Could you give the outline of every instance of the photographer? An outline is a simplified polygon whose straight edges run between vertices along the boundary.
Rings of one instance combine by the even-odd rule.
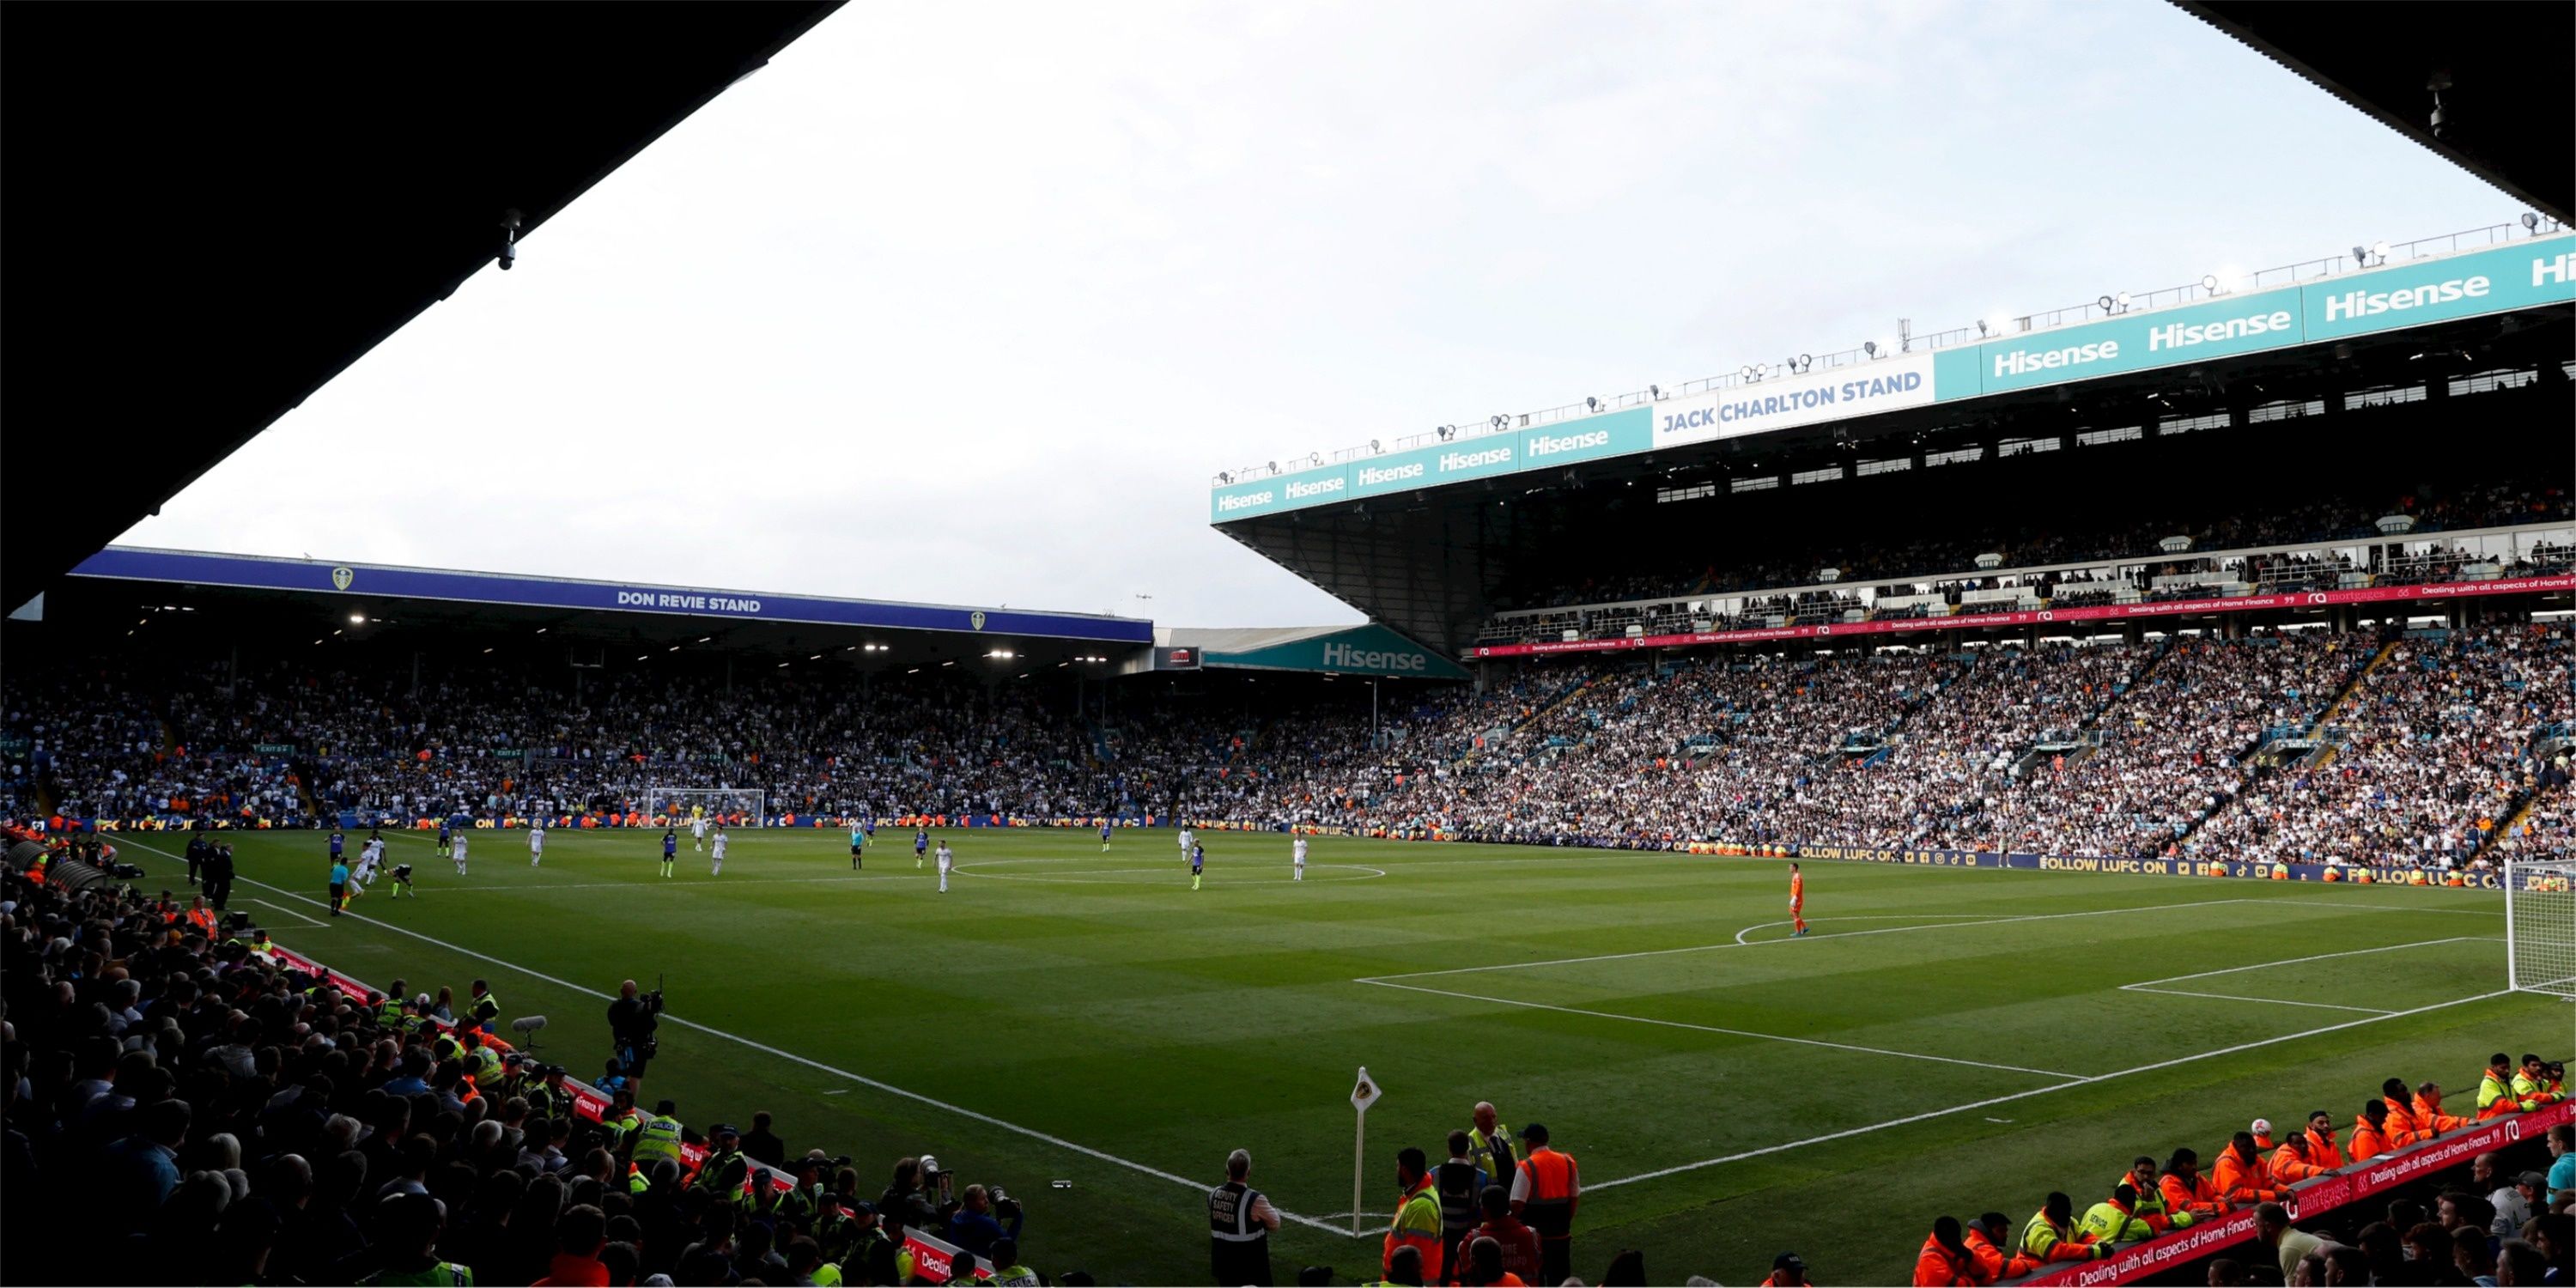
[[[631,979],[622,982],[618,999],[606,1011],[614,1048],[630,1087],[639,1091],[647,1063],[656,1053],[657,1041],[654,1035],[663,1005],[662,989],[658,988],[649,994],[640,993],[636,982]]]
[[[1005,1237],[1016,1243],[1020,1236],[1025,1215],[1018,1202],[996,1187],[988,1193],[985,1185],[967,1185],[962,1194],[960,1204],[948,1221],[947,1240],[979,1256],[988,1257],[994,1245]]]

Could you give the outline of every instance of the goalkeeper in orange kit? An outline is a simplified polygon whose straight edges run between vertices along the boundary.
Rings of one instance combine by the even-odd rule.
[[[1803,918],[1803,874],[1798,864],[1793,861],[1791,869],[1789,904],[1793,920],[1793,935],[1802,936],[1808,933],[1809,927]]]

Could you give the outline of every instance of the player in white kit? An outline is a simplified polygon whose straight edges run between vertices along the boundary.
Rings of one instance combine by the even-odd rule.
[[[529,840],[531,851],[531,868],[538,867],[541,863],[545,834],[542,820],[532,821],[529,834]]]
[[[1179,832],[1178,841],[1180,851],[1186,861],[1189,857],[1193,848],[1195,840],[1193,831],[1184,825]]]
[[[1292,881],[1302,881],[1307,864],[1308,846],[1308,839],[1301,835],[1295,838],[1292,844],[1293,866]]]
[[[939,886],[938,890],[943,894],[948,891],[949,875],[954,863],[953,853],[946,841],[942,839],[936,848],[935,855]]]
[[[728,835],[720,822],[715,828],[712,840],[712,875],[720,875],[728,847]]]
[[[706,817],[693,811],[691,822],[693,839],[693,851],[701,850],[707,834],[708,826]]]
[[[384,842],[381,836],[371,836],[362,848],[359,864],[353,876],[353,885],[371,885],[377,877],[381,866],[384,852]]]
[[[452,842],[452,855],[456,872],[460,876],[467,874],[467,847],[468,837],[466,832],[460,829],[454,834]]]

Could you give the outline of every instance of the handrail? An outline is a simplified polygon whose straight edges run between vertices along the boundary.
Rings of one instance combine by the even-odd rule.
[[[2119,291],[2088,302],[2025,314],[1991,317],[1938,332],[1897,337],[1826,354],[1798,354],[1773,363],[1753,363],[1724,374],[1691,380],[1669,389],[1657,385],[1605,399],[1595,398],[1537,411],[1472,417],[1437,430],[1383,439],[1329,453],[1335,464],[1479,434],[1534,427],[1714,390],[1750,385],[1775,376],[1804,373],[1820,366],[1827,370],[2127,314],[2170,307],[2561,233],[2568,227],[2550,216],[2526,215],[2527,222],[2500,223],[2398,243],[2375,243],[2335,255],[2240,274],[2232,283],[2212,272],[2193,282],[2137,293]],[[1211,475],[1212,489],[1312,466],[1285,462],[1325,463],[1326,455],[1308,451]]]

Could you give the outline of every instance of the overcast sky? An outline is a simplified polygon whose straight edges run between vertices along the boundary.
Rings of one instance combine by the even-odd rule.
[[[510,274],[487,268],[120,540],[129,543],[771,591],[1147,614],[1179,626],[1353,621],[1357,614],[1209,528],[1207,482],[1216,469],[1683,380],[1891,334],[1900,315],[1927,331],[2157,287],[2518,218],[2509,199],[2163,2],[1645,4],[1103,4],[860,3],[841,10],[536,231]]]

